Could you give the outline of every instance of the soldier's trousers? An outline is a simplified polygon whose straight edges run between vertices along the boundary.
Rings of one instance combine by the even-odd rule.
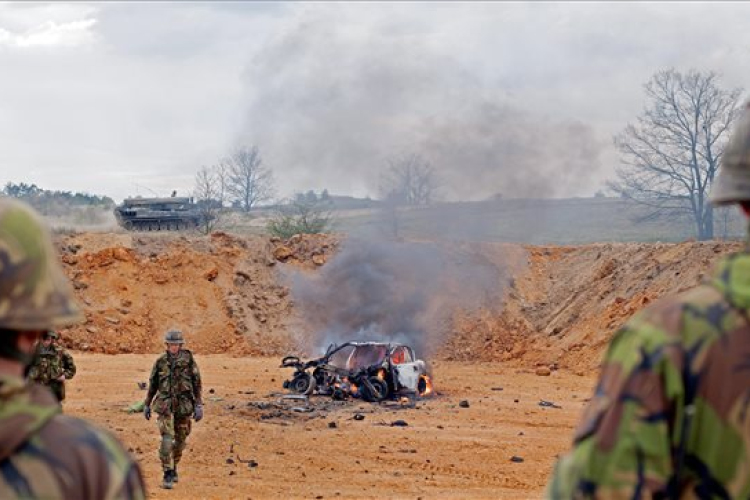
[[[161,445],[159,451],[159,455],[162,465],[163,470],[174,469],[180,461],[182,456],[183,451],[186,446],[186,441],[191,431],[191,420],[190,416],[180,417],[176,416],[171,415],[159,415],[157,421],[161,436]]]
[[[54,380],[49,382],[48,386],[56,398],[58,402],[62,402],[65,398],[65,387],[64,382],[56,381],[58,380]]]

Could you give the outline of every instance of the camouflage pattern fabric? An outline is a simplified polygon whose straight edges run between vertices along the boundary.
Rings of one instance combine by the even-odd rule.
[[[17,201],[0,197],[0,328],[24,331],[44,331],[75,323],[84,318],[74,301],[72,289],[63,271],[58,257],[54,249],[46,226],[37,214],[27,205]]]
[[[0,497],[4,500],[29,499],[75,499],[86,500],[117,499],[128,500],[145,498],[144,484],[139,467],[113,436],[79,419],[59,414],[59,406],[47,389],[37,385],[25,385],[21,378],[0,376]]]
[[[659,301],[637,314],[617,332],[609,347],[595,393],[574,435],[574,449],[557,463],[545,494],[550,498],[750,498],[750,300],[750,253],[739,253],[720,261],[712,279],[688,292]]]
[[[200,373],[191,351],[182,348],[176,355],[172,356],[168,352],[159,357],[152,368],[145,405],[151,405],[154,412],[160,415],[173,415],[177,417],[192,416],[195,404],[202,404],[202,385]]]
[[[162,439],[159,454],[164,471],[174,468],[180,460],[191,430],[191,419],[196,404],[202,404],[202,382],[198,367],[191,352],[182,348],[175,356],[168,352],[159,357],[154,364],[150,377],[146,405],[151,405],[154,412],[158,414],[157,421]]]
[[[28,376],[30,380],[40,384],[48,386],[60,402],[65,399],[65,383],[57,380],[60,376],[64,375],[66,380],[72,379],[76,373],[76,367],[72,357],[65,349],[53,343],[47,348],[40,341],[35,350]]]
[[[185,417],[176,417],[172,415],[159,415],[157,421],[161,436],[161,445],[159,451],[159,457],[161,461],[163,470],[174,470],[180,461],[184,450],[186,446],[186,441],[191,431],[191,420],[189,416]]]

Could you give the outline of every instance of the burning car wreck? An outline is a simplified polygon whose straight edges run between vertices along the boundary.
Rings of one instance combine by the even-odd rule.
[[[284,382],[284,387],[295,393],[309,395],[316,393],[339,399],[358,397],[368,401],[375,402],[405,394],[415,394],[419,396],[426,396],[432,393],[432,383],[425,362],[416,358],[412,348],[404,344],[375,342],[349,342],[339,345],[331,344],[322,357],[304,361],[295,355],[283,358],[281,367],[294,368],[294,372],[291,379]]]

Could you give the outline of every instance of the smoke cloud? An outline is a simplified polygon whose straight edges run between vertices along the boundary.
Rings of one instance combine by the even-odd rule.
[[[435,47],[430,38],[393,23],[392,19],[371,22],[359,31],[356,19],[345,16],[343,7],[334,10],[318,9],[302,14],[296,24],[264,47],[251,61],[245,73],[248,95],[246,123],[239,142],[256,144],[282,184],[293,184],[300,190],[326,188],[335,193],[377,196],[380,174],[386,169],[387,159],[402,153],[417,153],[428,159],[437,171],[441,197],[447,201],[484,199],[501,192],[505,197],[552,197],[572,192],[600,169],[599,158],[603,146],[591,128],[580,122],[538,115],[521,109],[503,89],[503,81],[484,76],[468,62]]]
[[[445,322],[456,307],[469,308],[497,304],[505,278],[503,270],[465,250],[440,246],[430,243],[402,243],[391,241],[370,241],[363,239],[349,239],[340,251],[316,276],[296,275],[293,280],[292,293],[296,306],[309,332],[307,342],[313,349],[323,351],[329,344],[351,341],[377,341],[406,343],[416,349],[418,356],[426,356],[438,345],[446,332]]]

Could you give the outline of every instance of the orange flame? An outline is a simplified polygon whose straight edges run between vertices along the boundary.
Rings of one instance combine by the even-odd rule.
[[[385,370],[381,368],[378,372],[377,375],[378,378],[383,381],[385,380],[386,372]]]
[[[418,389],[420,397],[430,396],[433,392],[433,386],[432,381],[430,376],[425,374],[426,375],[421,375],[418,385]]]

